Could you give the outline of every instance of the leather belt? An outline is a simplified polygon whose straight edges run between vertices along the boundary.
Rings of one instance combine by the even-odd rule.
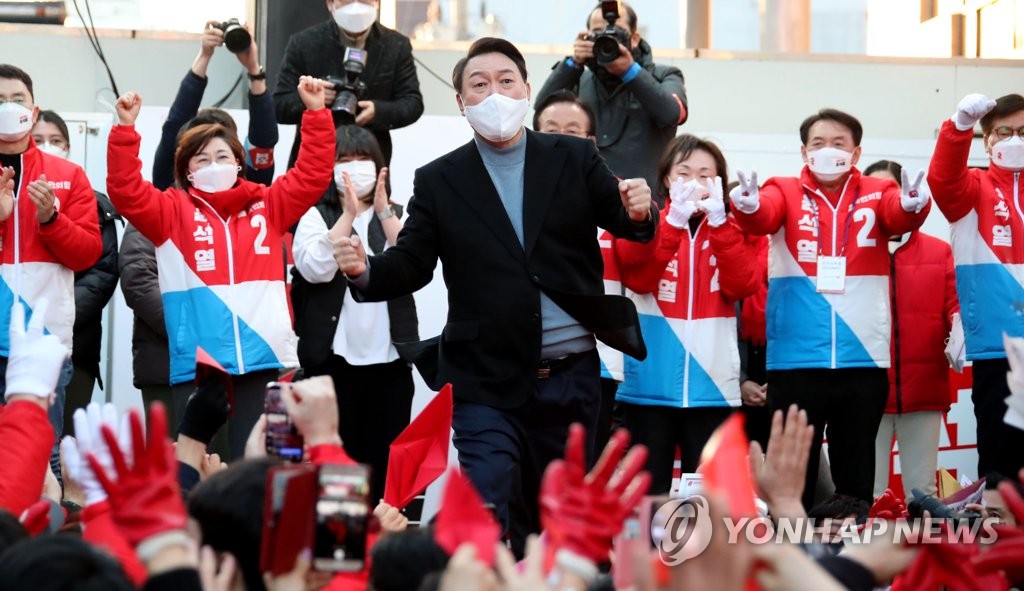
[[[584,356],[589,354],[593,351],[584,351],[586,352],[575,353],[554,359],[541,360],[537,366],[536,377],[539,379],[547,379],[563,370]]]

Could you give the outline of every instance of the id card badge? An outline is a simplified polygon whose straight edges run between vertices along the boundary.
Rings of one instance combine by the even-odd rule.
[[[821,256],[819,255],[817,259],[817,292],[824,293],[841,294],[845,292],[846,270],[846,260],[845,256]]]

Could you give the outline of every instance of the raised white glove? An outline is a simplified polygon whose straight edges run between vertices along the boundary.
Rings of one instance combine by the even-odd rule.
[[[682,229],[686,227],[689,219],[697,210],[697,206],[692,196],[699,185],[696,179],[686,182],[681,176],[670,185],[670,202],[669,211],[666,217],[666,222],[675,228]]]
[[[84,494],[86,506],[97,504],[107,499],[106,492],[86,459],[88,454],[92,453],[109,473],[115,471],[109,449],[102,437],[102,427],[106,425],[118,433],[121,449],[131,449],[131,444],[125,417],[119,422],[116,406],[109,403],[103,405],[93,402],[84,409],[80,408],[76,410],[73,416],[76,437],[65,437],[61,442],[61,449],[68,475],[73,480],[78,483]]]
[[[754,214],[759,208],[759,194],[757,182],[757,175],[756,171],[751,171],[751,175],[749,181],[741,171],[737,171],[739,183],[730,193],[730,199],[733,205],[737,210],[746,214]]]
[[[6,396],[17,395],[31,395],[48,401],[55,392],[61,370],[69,352],[56,335],[44,334],[44,325],[48,303],[46,299],[38,301],[26,329],[25,318],[25,310],[22,304],[16,301],[12,307],[10,319],[10,348],[6,372]]]
[[[901,205],[905,212],[920,213],[927,204],[930,199],[930,195],[925,191],[921,190],[921,184],[925,174],[923,170],[919,171],[915,181],[910,184],[907,170],[905,168],[901,170],[902,182]]]
[[[989,98],[982,94],[968,94],[961,99],[957,106],[957,110],[951,118],[958,130],[963,131],[973,129],[979,120],[995,107],[996,101]]]
[[[726,222],[726,215],[724,199],[724,194],[721,177],[716,177],[713,179],[708,179],[706,187],[709,193],[708,197],[699,201],[697,205],[700,210],[704,212],[711,227],[718,227],[722,225]]]
[[[1004,422],[1024,431],[1024,338],[1016,337],[1010,337],[1004,333],[1003,337],[1009,368],[1007,375],[1007,380],[1010,392],[1010,396],[1005,399],[1007,410],[1004,417]]]

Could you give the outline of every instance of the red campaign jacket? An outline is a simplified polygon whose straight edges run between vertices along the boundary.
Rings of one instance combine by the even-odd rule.
[[[17,293],[33,309],[42,298],[48,300],[45,327],[50,333],[55,334],[68,349],[72,349],[72,332],[75,316],[74,273],[91,267],[100,257],[102,246],[95,194],[84,171],[75,163],[41,152],[30,139],[28,149],[22,154],[19,186],[15,188],[15,212],[0,224],[0,357],[9,355],[8,331],[13,294]],[[59,213],[52,223],[42,227],[36,218],[37,211],[26,186],[44,176],[55,194],[54,208]]]
[[[297,366],[296,339],[291,327],[285,290],[282,237],[320,197],[331,181],[335,149],[335,132],[329,110],[306,111],[302,121],[303,144],[294,167],[268,187],[239,178],[234,188],[211,194],[191,188],[187,191],[173,187],[162,192],[143,179],[138,154],[141,138],[132,126],[115,126],[110,133],[108,148],[108,193],[120,213],[155,245],[159,279],[170,348],[170,381],[173,385],[194,379],[196,347],[200,346],[232,374],[239,375],[265,369]]]
[[[892,259],[891,296],[893,313],[892,366],[889,370],[890,392],[885,412],[890,414],[926,411],[948,411],[950,404],[949,365],[944,353],[945,341],[949,333],[952,314],[960,310],[956,292],[952,251],[950,245],[940,239],[915,231],[906,243],[896,250]]]
[[[0,507],[18,518],[25,509],[40,500],[49,459],[55,436],[45,410],[39,405],[26,401],[18,401],[0,407],[0,441],[5,452],[0,458]]]
[[[766,237],[747,235],[747,240],[755,250],[755,262],[759,268],[761,280],[755,293],[743,299],[739,321],[740,325],[740,339],[755,346],[765,347],[766,343],[766,313],[768,286],[767,279],[767,271],[769,243]]]

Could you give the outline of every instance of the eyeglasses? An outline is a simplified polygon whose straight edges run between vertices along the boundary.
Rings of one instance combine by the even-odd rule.
[[[1024,139],[1024,126],[1020,127],[1015,130],[1009,126],[1001,126],[994,129],[993,132],[999,140],[1003,140],[1011,138],[1014,134],[1023,139]]]
[[[571,127],[559,129],[559,128],[552,126],[550,127],[546,127],[541,130],[544,133],[570,135],[582,138],[586,138],[590,136],[589,132],[577,128]]]

